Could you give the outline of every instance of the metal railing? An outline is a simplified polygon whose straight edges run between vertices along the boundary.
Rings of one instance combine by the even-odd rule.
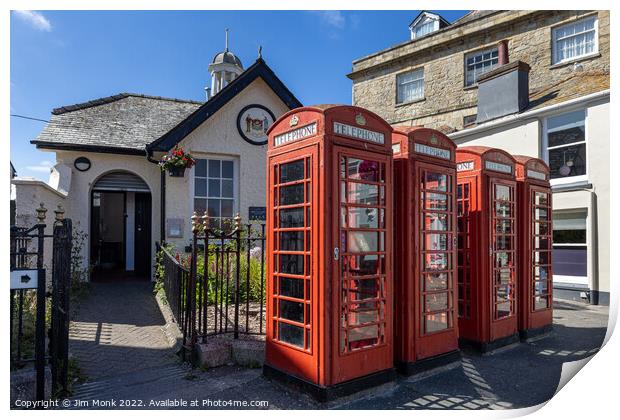
[[[183,345],[185,350],[190,350],[199,342],[206,343],[209,336],[232,334],[236,340],[242,335],[265,335],[265,225],[241,224],[239,215],[235,219],[234,228],[229,231],[211,228],[207,214],[201,217],[195,214],[192,218],[192,241],[191,252],[185,259],[174,256],[162,246],[163,283],[166,296],[173,314],[183,334]]]
[[[11,280],[10,303],[10,361],[12,370],[28,368],[29,364],[33,363],[36,374],[35,399],[42,400],[45,395],[45,366],[50,363],[52,377],[52,395],[60,397],[66,396],[69,392],[68,373],[68,341],[71,280],[72,224],[70,219],[64,219],[64,211],[60,205],[56,211],[52,234],[46,234],[45,218],[47,211],[42,202],[40,207],[36,209],[38,223],[29,228],[11,226],[10,241],[10,258]],[[52,239],[51,282],[47,285],[44,256],[47,238]]]

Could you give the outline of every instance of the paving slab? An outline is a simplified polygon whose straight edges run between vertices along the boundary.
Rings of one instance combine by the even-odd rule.
[[[154,401],[192,400],[199,401],[200,407],[172,407],[179,408],[220,409],[224,408],[275,409],[499,409],[524,408],[542,403],[554,395],[559,381],[563,363],[586,358],[597,352],[602,344],[607,326],[608,308],[557,301],[554,316],[554,330],[540,339],[515,345],[489,355],[481,355],[474,352],[462,352],[462,361],[416,376],[399,378],[392,383],[328,403],[318,403],[308,396],[291,390],[262,376],[260,369],[251,369],[234,366],[226,366],[205,370],[195,369],[177,362],[154,369],[144,369],[112,378],[103,378],[104,383],[91,383],[89,393],[76,394],[76,398],[132,398],[141,400],[144,404]],[[137,351],[136,357],[150,353]],[[115,361],[115,353],[111,353],[110,361]],[[141,408],[171,408],[158,406]],[[118,330],[113,328],[112,335]]]

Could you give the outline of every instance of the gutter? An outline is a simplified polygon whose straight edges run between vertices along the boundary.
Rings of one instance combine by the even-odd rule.
[[[485,123],[469,129],[465,129],[448,135],[450,139],[455,140],[474,134],[482,133],[496,128],[505,125],[531,118],[535,118],[543,114],[552,112],[564,108],[580,104],[597,100],[605,97],[609,97],[610,93],[610,89],[601,91],[563,102],[538,109],[523,112],[519,114],[515,114]]]
[[[160,180],[160,242],[162,246],[165,241],[165,208],[166,186],[166,182],[165,171],[161,171]],[[159,165],[159,161],[152,158],[153,152],[147,148],[146,151],[146,160],[154,164]]]

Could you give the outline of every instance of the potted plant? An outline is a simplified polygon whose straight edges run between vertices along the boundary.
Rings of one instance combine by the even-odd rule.
[[[183,149],[176,146],[170,153],[163,156],[159,163],[160,166],[163,171],[167,171],[171,177],[183,177],[186,169],[191,168],[195,163],[195,161],[189,153],[185,153]]]

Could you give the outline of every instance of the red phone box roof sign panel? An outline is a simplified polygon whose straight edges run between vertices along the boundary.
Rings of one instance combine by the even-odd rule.
[[[394,131],[392,149],[395,157],[403,157],[410,154],[414,154],[435,159],[438,162],[454,161],[456,146],[452,140],[439,131],[422,127],[411,127],[395,126]]]
[[[457,163],[457,172],[472,171],[489,171],[495,173],[499,173],[511,176],[515,176],[515,167],[516,161],[512,156],[503,150],[484,146],[470,146],[468,147],[461,147],[457,149],[456,157]]]
[[[276,121],[268,132],[270,139],[268,149],[274,153],[301,147],[318,140],[317,136],[329,136],[332,142],[362,149],[386,152],[390,151],[392,130],[390,125],[374,113],[359,107],[342,105],[316,105],[295,109],[285,114]]]
[[[544,182],[549,180],[549,168],[545,162],[540,159],[528,156],[514,155],[514,159],[517,161],[516,168],[516,173],[517,179],[522,180],[528,179],[533,180],[542,181]]]

